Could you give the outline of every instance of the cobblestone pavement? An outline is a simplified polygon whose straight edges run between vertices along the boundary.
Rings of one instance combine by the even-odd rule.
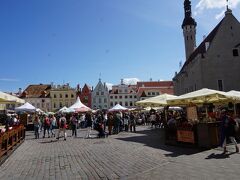
[[[78,130],[78,138],[68,137],[66,142],[62,138],[58,141],[54,138],[34,139],[33,132],[27,132],[25,141],[0,167],[0,180],[11,179],[57,179],[55,180],[67,179],[158,179],[240,179],[240,154],[232,153],[236,150],[232,146],[228,146],[229,155],[222,155],[222,149],[218,148],[206,151],[199,151],[195,149],[187,148],[182,148],[164,145],[163,138],[163,131],[160,129],[152,129],[148,127],[138,127],[138,133],[131,133],[123,132],[117,135],[113,135],[103,139],[96,138],[96,132],[93,133],[94,138],[89,139],[85,139],[86,130],[82,129]],[[68,134],[72,134],[69,130]]]

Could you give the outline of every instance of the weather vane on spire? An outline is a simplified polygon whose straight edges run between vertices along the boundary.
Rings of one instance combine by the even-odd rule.
[[[227,1],[227,7],[226,5],[227,9],[228,11],[229,9],[228,5],[229,1],[230,0],[225,0]]]

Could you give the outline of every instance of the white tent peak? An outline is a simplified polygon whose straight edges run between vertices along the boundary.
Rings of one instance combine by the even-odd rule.
[[[30,112],[35,112],[36,110],[36,108],[32,105],[30,103],[26,102],[25,104],[19,107],[15,108],[16,111],[21,111],[19,112],[23,111]]]
[[[77,97],[77,99],[75,103],[67,109],[74,109],[76,111],[80,111],[78,112],[83,111],[81,112],[86,111],[91,111],[91,109],[82,103],[79,97]]]
[[[119,104],[116,104],[115,106],[108,110],[111,111],[117,111],[128,110],[128,108],[124,107]]]

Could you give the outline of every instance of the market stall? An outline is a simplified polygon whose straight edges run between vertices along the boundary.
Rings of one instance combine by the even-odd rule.
[[[28,130],[32,130],[33,128],[33,124],[36,113],[36,109],[37,110],[34,106],[27,102],[25,104],[19,107],[15,108],[16,113],[18,113],[20,117],[20,121],[27,129]]]
[[[185,94],[167,101],[168,105],[179,105],[185,107],[185,120],[180,120],[183,122],[177,122],[176,133],[177,138],[177,142],[181,143],[185,143],[195,145],[199,147],[205,148],[209,148],[214,147],[219,145],[220,140],[220,121],[219,123],[220,118],[218,115],[218,107],[226,106],[230,102],[234,100],[235,102],[240,100],[240,96],[235,95],[224,92],[208,89],[205,88],[200,90]]]

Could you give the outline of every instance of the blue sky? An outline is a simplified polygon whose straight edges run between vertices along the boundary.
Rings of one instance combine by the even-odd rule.
[[[0,90],[5,91],[17,91],[19,87],[24,88],[30,84],[49,83],[53,82],[56,84],[69,83],[74,88],[78,83],[82,86],[86,83],[94,87],[98,81],[100,74],[102,81],[114,84],[118,84],[121,78],[136,78],[146,81],[151,78],[154,80],[171,80],[175,71],[179,71],[179,62],[185,60],[184,48],[181,24],[184,17],[183,4],[183,0],[177,1],[141,0],[0,0],[0,59],[1,63],[0,84]],[[208,0],[192,0],[192,8],[194,17],[198,24],[197,29],[197,45],[202,39],[203,35],[207,35],[221,19],[221,15],[225,8],[225,0],[212,0],[210,4]],[[232,0],[230,4],[237,19],[240,19],[239,7],[240,0]]]

